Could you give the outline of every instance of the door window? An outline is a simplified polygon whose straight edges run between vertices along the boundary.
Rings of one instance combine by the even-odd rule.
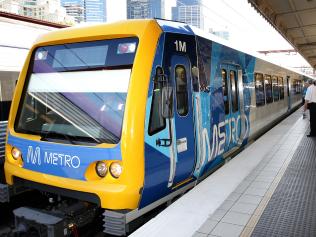
[[[284,86],[283,77],[278,77],[278,80],[280,92],[280,100],[284,99]]]
[[[222,88],[224,101],[225,113],[226,115],[229,114],[229,107],[228,92],[227,77],[227,73],[225,69],[222,69]]]
[[[187,79],[185,67],[182,65],[178,65],[175,67],[176,91],[177,107],[177,111],[180,116],[186,116],[188,113],[188,100],[187,83]]]
[[[231,90],[232,106],[232,112],[234,112],[238,111],[238,94],[237,87],[236,72],[232,70],[230,72],[230,82]]]
[[[274,101],[278,101],[279,99],[279,93],[278,78],[275,76],[273,76],[272,79],[273,95],[273,99]]]
[[[149,123],[148,131],[149,135],[152,135],[162,130],[166,127],[166,122],[164,118],[162,117],[161,106],[161,97],[162,83],[161,83],[156,80],[154,80],[153,84],[152,99],[150,116]],[[157,67],[156,71],[156,75],[161,74],[163,74],[162,69]]]
[[[264,85],[263,74],[259,73],[256,73],[255,76],[255,83],[256,101],[256,106],[261,106],[265,105],[265,96]]]
[[[271,103],[273,102],[272,89],[272,80],[270,75],[265,75],[265,81],[266,97],[266,103]]]

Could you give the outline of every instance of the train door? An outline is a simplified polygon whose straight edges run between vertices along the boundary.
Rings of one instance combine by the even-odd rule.
[[[226,152],[239,145],[240,145],[241,131],[241,107],[240,93],[239,89],[239,85],[242,81],[241,70],[238,70],[238,67],[233,65],[221,65],[222,86],[224,103],[225,123],[226,136],[225,139],[225,152]]]
[[[194,136],[193,113],[192,104],[191,71],[191,65],[189,59],[186,57],[177,55],[173,55],[171,59],[171,77],[175,97],[174,106],[174,139],[175,143],[173,148],[176,154],[177,159],[176,162],[175,178],[173,183],[176,184],[189,178],[191,174],[194,167],[195,160],[194,147]]]
[[[196,66],[195,40],[194,36],[175,34],[167,34],[166,41],[166,47],[164,64],[165,71],[169,71],[169,82],[173,89],[173,104],[174,114],[171,125],[172,143],[170,147],[171,160],[173,159],[170,176],[169,181],[169,187],[173,187],[190,180],[195,166],[195,135],[193,114],[192,83],[192,74],[191,70],[193,66]]]

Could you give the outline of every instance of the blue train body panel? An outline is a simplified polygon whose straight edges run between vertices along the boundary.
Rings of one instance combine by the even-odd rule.
[[[174,141],[171,147],[162,147],[156,145],[156,140],[162,137],[169,138],[169,127],[167,126],[162,131],[150,136],[147,131],[151,108],[153,83],[150,84],[145,126],[146,130],[145,135],[145,181],[140,208],[158,200],[177,189],[174,185],[188,178],[194,181],[198,179],[209,171],[213,169],[224,161],[223,155],[235,147],[246,145],[250,130],[249,118],[251,98],[250,91],[247,85],[253,84],[253,78],[255,63],[255,57],[248,55],[215,42],[209,41],[211,49],[211,64],[207,65],[210,72],[210,78],[206,78],[209,83],[207,86],[209,90],[201,90],[193,92],[191,87],[189,111],[187,120],[180,119],[179,115],[175,112],[172,122],[174,129],[172,132],[174,138],[187,138],[187,150],[191,152],[188,159],[183,162],[179,162],[180,152],[172,152],[172,150],[178,151]],[[240,109],[234,113],[231,108],[229,114],[225,114],[223,89],[222,88],[222,69],[235,71],[235,73],[241,71],[242,77],[243,113]],[[178,33],[188,35],[192,35],[193,31],[181,24],[175,23],[169,24],[161,24],[162,29],[166,32]],[[161,37],[153,67],[152,74],[153,78],[156,66],[163,64],[165,55],[161,55],[165,38]],[[175,173],[173,178],[173,182],[170,186],[170,179],[172,171],[172,157],[175,156]],[[242,135],[242,126],[244,129]],[[187,121],[191,121],[189,125]],[[193,131],[188,132],[189,129]]]
[[[168,184],[170,165],[170,160],[169,156],[166,156],[158,150],[151,146],[145,143],[145,152],[146,156],[145,161],[145,182],[144,189],[142,195],[142,199],[139,207],[144,207],[165,196],[171,192],[171,190],[167,188]]]
[[[54,175],[57,175],[61,177],[82,180],[86,180],[84,175],[88,167],[92,162],[100,160],[100,156],[108,160],[121,160],[121,152],[119,144],[113,148],[106,148],[108,149],[101,148],[78,146],[70,146],[63,144],[48,142],[35,141],[28,139],[17,138],[9,134],[7,143],[19,149],[22,153],[23,160],[24,164],[23,168],[38,172]]]

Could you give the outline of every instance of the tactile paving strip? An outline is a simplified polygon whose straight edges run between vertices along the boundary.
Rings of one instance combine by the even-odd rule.
[[[283,176],[281,180],[259,220],[251,236],[253,237],[268,236],[282,236],[286,237],[291,236],[296,237],[307,236],[309,237],[316,236],[316,138],[309,138],[304,136]]]

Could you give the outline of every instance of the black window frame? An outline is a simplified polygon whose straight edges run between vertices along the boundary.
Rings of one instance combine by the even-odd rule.
[[[221,69],[222,81],[222,91],[223,95],[224,107],[225,115],[228,115],[230,112],[229,95],[228,92],[227,73],[227,70],[225,69]],[[225,77],[222,76],[226,75],[225,76]]]
[[[231,98],[232,108],[232,112],[234,113],[238,111],[239,111],[238,96],[239,96],[238,85],[237,80],[238,82],[237,73],[235,70],[230,70],[230,75],[229,73],[230,81]],[[234,75],[234,77],[231,76]]]
[[[179,64],[177,64],[174,69],[174,73],[176,92],[176,107],[178,115],[182,117],[187,116],[187,115],[189,111],[189,101],[188,94],[189,96],[188,89],[188,84],[187,71],[185,65]],[[178,68],[182,68],[184,71],[185,80],[185,84],[183,85],[179,85],[178,78],[181,78],[177,76],[177,70]],[[180,97],[184,96],[183,104],[182,102],[183,101],[178,98],[182,98]],[[183,112],[179,112],[181,109],[184,109]],[[183,105],[183,108],[181,107],[179,107]],[[178,89],[182,88],[181,89],[181,90]],[[185,90],[182,89],[185,88]],[[181,103],[178,102],[182,101],[181,102]]]
[[[207,92],[210,84],[211,66],[210,68],[211,63],[212,47],[212,41],[206,39],[199,36],[196,37],[198,52],[198,59],[199,77],[200,91],[202,91]],[[193,86],[194,91],[196,91],[195,87]]]
[[[279,101],[280,97],[280,92],[278,78],[277,76],[273,75],[272,78],[272,84],[273,100],[274,102]],[[275,93],[276,91],[277,93],[277,94]]]
[[[278,86],[279,84],[280,96],[280,100],[284,100],[284,94],[285,90],[283,77],[278,77],[278,84],[279,82]]]
[[[265,92],[264,81],[264,77],[262,73],[255,73],[254,77],[255,87],[256,101],[256,105],[257,107],[264,106],[265,104]],[[262,87],[259,87],[257,82],[258,78],[260,81],[260,86]],[[258,99],[260,96],[260,94],[262,98]],[[260,77],[260,78],[258,77],[259,75]]]
[[[153,82],[152,97],[150,113],[148,127],[148,134],[151,136],[165,129],[166,127],[166,119],[162,117],[161,108],[161,92],[163,85],[163,83],[159,82],[158,81],[154,79]],[[154,127],[153,125],[155,121],[155,120],[162,121],[159,125]],[[158,70],[162,70],[160,67],[156,67],[156,75],[158,72]],[[155,110],[159,111],[155,114],[154,115]],[[163,71],[161,72],[163,75]]]
[[[273,102],[273,98],[272,83],[272,79],[271,75],[265,74],[264,77],[265,92],[266,104],[268,104]],[[271,93],[268,93],[269,92]]]

